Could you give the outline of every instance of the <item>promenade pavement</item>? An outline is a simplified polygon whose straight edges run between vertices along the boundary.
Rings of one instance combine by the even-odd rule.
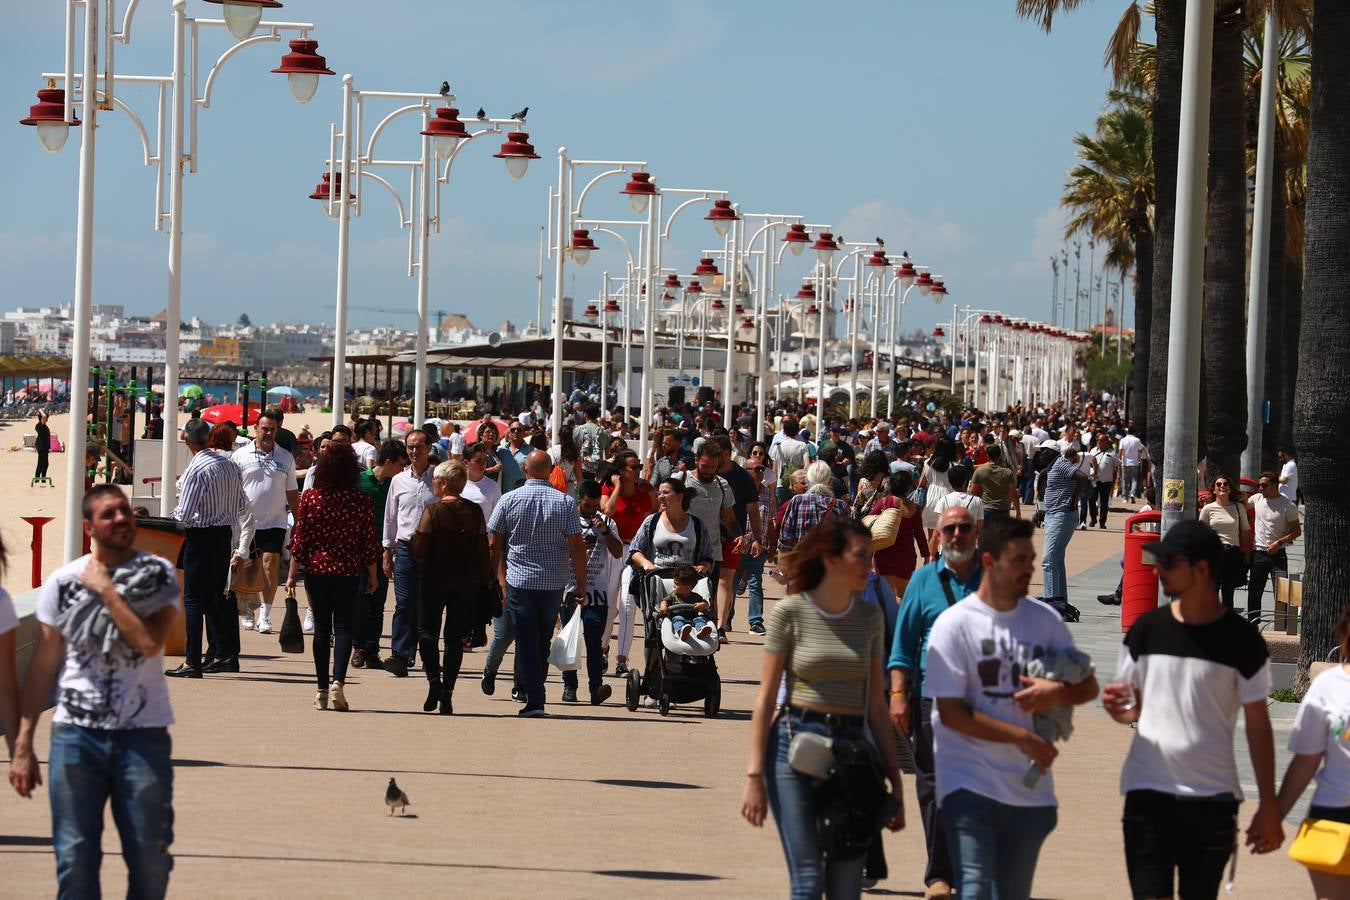
[[[478,690],[482,652],[468,655],[451,719],[420,712],[425,681],[353,669],[348,690],[352,713],[314,712],[311,657],[281,655],[275,637],[244,633],[243,673],[170,683],[175,712],[175,862],[172,897],[335,897],[374,893],[391,896],[683,897],[697,891],[729,897],[782,897],[788,888],[781,848],[772,825],[756,831],[738,816],[746,761],[748,712],[757,686],[761,640],[738,629],[717,658],[723,680],[723,716],[709,721],[698,707],[677,708],[665,719],[652,710],[625,711],[618,679],[613,700],[603,707],[551,703],[547,720],[517,720],[506,681],[490,699]],[[1127,897],[1117,777],[1133,732],[1092,706],[1077,711],[1075,733],[1054,766],[1060,821],[1041,854],[1034,894],[1043,898]],[[1120,639],[1117,609],[1097,605],[1095,595],[1114,589],[1124,516],[1116,515],[1108,531],[1077,532],[1067,551],[1072,599],[1084,616],[1071,630],[1109,681]],[[45,786],[31,802],[0,792],[0,896],[41,896],[55,890]],[[922,897],[923,844],[911,778],[905,784],[908,828],[885,839],[892,876],[875,891],[881,896]],[[1242,854],[1233,896],[1259,898],[1305,894],[1306,875],[1282,850],[1265,857]],[[103,888],[109,897],[125,893],[125,872],[110,816],[104,836]],[[391,774],[411,797],[409,816],[389,818],[381,797]],[[45,760],[51,720],[45,717],[39,737],[40,756]],[[1245,828],[1255,807],[1249,798],[1239,814]],[[550,679],[550,700],[562,693],[556,675]]]

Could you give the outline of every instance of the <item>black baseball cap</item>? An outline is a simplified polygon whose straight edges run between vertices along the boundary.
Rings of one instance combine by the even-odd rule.
[[[1214,529],[1207,524],[1199,521],[1187,520],[1174,525],[1167,531],[1162,540],[1144,545],[1141,549],[1143,560],[1147,565],[1157,565],[1159,561],[1182,555],[1193,562],[1204,561],[1209,563],[1211,573],[1215,574],[1216,579],[1223,553],[1223,544]]]

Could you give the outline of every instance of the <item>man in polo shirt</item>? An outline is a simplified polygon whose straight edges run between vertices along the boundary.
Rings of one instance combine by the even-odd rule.
[[[271,633],[270,613],[277,589],[281,553],[288,526],[288,509],[298,509],[299,493],[294,456],[277,443],[278,423],[268,411],[258,419],[256,439],[235,451],[232,458],[241,471],[244,491],[253,509],[255,522],[255,546],[261,554],[264,578],[263,601],[256,629],[259,634]]]
[[[1278,478],[1273,472],[1264,472],[1258,477],[1259,490],[1248,499],[1247,503],[1255,512],[1254,546],[1251,560],[1247,615],[1254,620],[1259,616],[1267,580],[1277,572],[1287,576],[1288,570],[1287,547],[1302,534],[1297,507],[1293,502],[1281,494]]]
[[[950,897],[953,873],[937,800],[932,721],[932,700],[922,696],[929,635],[938,616],[976,590],[984,574],[975,550],[981,525],[967,508],[958,506],[946,509],[939,521],[941,557],[916,571],[906,588],[894,634],[888,666],[890,677],[890,715],[895,728],[911,738],[916,774],[916,791],[922,819],[927,850],[927,863],[924,876],[926,898]]]
[[[546,451],[535,450],[526,457],[526,481],[519,489],[503,495],[488,524],[490,544],[506,608],[515,636],[518,674],[525,693],[525,706],[518,714],[523,717],[544,716],[544,687],[551,634],[559,615],[570,568],[575,579],[572,583],[578,604],[587,603],[587,557],[576,503],[570,496],[554,489],[547,479],[554,465]],[[488,673],[484,672],[484,691],[490,694]]]

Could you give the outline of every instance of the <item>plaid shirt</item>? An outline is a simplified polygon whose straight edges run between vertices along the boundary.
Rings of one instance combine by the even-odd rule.
[[[814,528],[831,515],[848,516],[847,506],[841,501],[828,495],[808,491],[805,493],[793,496],[783,509],[783,517],[779,526],[778,551],[784,552],[792,549]]]
[[[529,479],[517,489],[504,495],[494,510],[487,530],[504,536],[506,547],[506,577],[508,585],[528,590],[559,591],[567,587],[574,571],[567,537],[580,533],[581,527],[576,502],[568,495],[558,491],[546,480]]]

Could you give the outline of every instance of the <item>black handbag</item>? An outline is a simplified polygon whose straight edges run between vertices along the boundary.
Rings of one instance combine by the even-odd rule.
[[[305,648],[303,631],[296,598],[292,592],[285,599],[285,612],[278,636],[280,648],[284,653],[299,654],[304,653]]]
[[[833,744],[835,760],[828,777],[813,786],[817,817],[818,846],[825,860],[850,860],[864,856],[879,833],[895,816],[899,801],[888,789],[879,754],[867,739],[834,737]]]

